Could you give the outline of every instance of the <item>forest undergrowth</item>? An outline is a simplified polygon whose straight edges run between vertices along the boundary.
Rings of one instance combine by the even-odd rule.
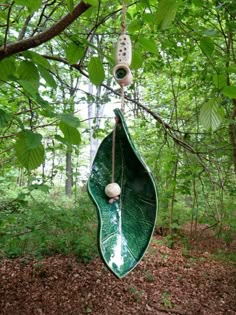
[[[97,245],[97,222],[96,211],[85,191],[81,191],[76,201],[62,196],[60,191],[55,191],[48,196],[43,191],[27,191],[19,193],[16,197],[2,200],[0,215],[1,233],[0,286],[0,313],[4,315],[50,314],[74,314],[102,314],[179,314],[194,315],[198,314],[231,315],[236,314],[236,233],[226,225],[219,236],[207,221],[193,226],[190,221],[182,219],[181,224],[176,224],[170,236],[162,212],[158,224],[148,251],[138,266],[126,277],[120,280],[116,278],[108,271],[98,254]]]

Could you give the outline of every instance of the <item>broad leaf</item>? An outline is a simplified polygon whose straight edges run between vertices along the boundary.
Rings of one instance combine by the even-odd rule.
[[[33,133],[32,131],[23,131],[18,134],[18,137],[15,144],[16,155],[18,159],[18,160],[22,165],[24,167],[28,170],[31,170],[36,168],[42,164],[44,160],[44,148],[41,142],[42,141],[42,137],[41,135],[37,133]]]
[[[16,76],[16,67],[14,58],[10,57],[8,58],[6,58],[1,61],[0,62],[0,80],[5,81],[6,81],[13,78],[13,76]]]
[[[22,61],[20,64],[18,71],[19,80],[26,81],[35,81],[39,83],[39,76],[38,71],[36,67],[33,62],[27,61]]]
[[[30,12],[32,13],[40,8],[42,4],[42,0],[15,0],[14,2],[19,5],[21,5],[27,7]]]
[[[64,113],[62,114],[58,114],[57,116],[61,121],[70,126],[70,127],[77,128],[80,126],[80,120],[76,117],[69,113]]]
[[[101,62],[100,58],[96,57],[91,57],[90,62],[89,60],[88,68],[89,78],[92,83],[96,85],[100,85],[103,81],[105,78],[105,74],[102,62]]]
[[[70,64],[74,64],[78,62],[79,59],[83,56],[84,52],[84,48],[83,48],[79,46],[74,43],[70,43],[67,47],[65,53],[66,51],[66,57],[67,59]]]
[[[156,14],[154,13],[144,13],[143,15],[143,19],[144,21],[152,26],[155,22],[156,20]]]
[[[128,31],[129,33],[133,33],[140,30],[142,27],[142,21],[139,19],[134,19],[128,26]]]
[[[68,145],[72,145],[69,143],[70,142],[66,140],[66,139],[59,135],[56,135],[54,136],[56,140],[68,146]]]
[[[157,53],[157,46],[154,40],[153,39],[143,38],[145,37],[140,37],[139,40],[140,45],[147,51],[154,53]]]
[[[236,73],[236,66],[234,65],[230,65],[232,66],[227,67],[226,70],[228,73]]]
[[[50,69],[50,64],[47,59],[43,57],[39,54],[35,52],[31,51],[27,50],[29,51],[22,52],[22,55],[26,58],[28,58],[32,60],[35,64],[40,65],[47,69]]]
[[[203,37],[200,41],[200,47],[204,54],[209,57],[211,56],[214,50],[214,44],[213,40],[212,40],[208,37]]]
[[[219,104],[219,99],[212,99],[203,105],[200,112],[200,121],[201,123],[206,129],[215,130],[219,127],[222,122],[224,118],[224,111],[222,107],[219,107],[218,102]]]
[[[39,79],[40,79],[38,71],[36,67],[32,62],[26,61],[22,61],[19,67],[18,72],[18,80],[19,84],[23,87],[26,92],[33,96],[34,96],[38,93],[39,83]]]
[[[104,191],[107,184],[111,183],[112,153],[112,142],[113,132],[104,139],[99,148],[93,164],[91,174],[88,183],[89,192],[97,207],[100,225],[99,230],[99,243],[101,254],[106,264],[118,278],[122,278],[136,266],[143,256],[149,244],[155,225],[157,202],[157,198],[155,184],[151,174],[133,143],[123,116],[120,110],[116,109],[115,113],[119,120],[119,123],[116,128],[115,147],[115,182],[119,184],[121,188],[121,194],[119,200],[111,204]]]
[[[178,0],[160,0],[157,11],[156,23],[158,27],[159,28],[164,30],[165,29],[169,27],[171,23],[175,18],[178,7],[180,3],[180,1]]]
[[[55,89],[57,86],[57,85],[53,77],[49,71],[45,68],[39,65],[38,68],[39,72],[42,77],[46,82],[49,86]]]
[[[216,88],[220,90],[226,86],[227,84],[227,79],[226,75],[222,74],[217,74],[213,76],[213,82]]]
[[[74,1],[72,0],[66,0],[66,4],[70,12],[71,11],[72,11],[74,7]]]
[[[133,50],[132,55],[132,59],[131,68],[135,70],[139,69],[140,68],[141,68],[143,62],[143,58],[141,54],[136,50]]]
[[[85,0],[84,2],[93,6],[98,6],[98,0]]]
[[[0,110],[0,128],[3,128],[8,125],[8,124],[12,119],[12,115],[8,113],[1,109]]]
[[[236,100],[236,86],[225,86],[222,92],[223,92],[224,95],[230,98],[235,98]]]
[[[79,132],[76,128],[72,127],[71,126],[67,124],[62,121],[61,121],[59,125],[59,127],[63,133],[66,141],[70,144],[75,145],[79,145],[81,141],[80,133]]]

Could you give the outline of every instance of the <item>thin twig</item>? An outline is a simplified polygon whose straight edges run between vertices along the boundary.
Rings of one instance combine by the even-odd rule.
[[[7,25],[5,31],[4,46],[4,52],[8,51],[7,50],[7,38],[10,26],[10,18],[12,7],[14,3],[14,0],[9,6],[7,17]]]

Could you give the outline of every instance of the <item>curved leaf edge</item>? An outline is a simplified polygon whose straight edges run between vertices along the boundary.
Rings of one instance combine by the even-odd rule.
[[[122,112],[119,108],[117,108],[113,110],[115,114],[120,120],[124,129],[125,133],[129,143],[133,150],[137,158],[141,163],[147,172],[152,182],[154,189],[155,193],[156,205],[155,218],[152,231],[150,235],[149,241],[145,249],[139,259],[138,259],[133,267],[125,273],[121,275],[117,273],[113,270],[110,267],[104,257],[101,248],[102,240],[101,238],[102,236],[100,232],[102,227],[101,212],[97,202],[90,187],[90,176],[87,185],[88,191],[91,198],[96,207],[97,211],[98,223],[98,231],[97,229],[98,237],[98,247],[100,255],[101,256],[104,263],[111,272],[119,279],[121,279],[128,275],[139,263],[141,261],[150,245],[152,238],[156,225],[158,209],[158,191],[156,185],[156,183],[151,172],[146,164],[142,158],[139,152],[134,144],[131,139],[131,138],[124,116]],[[113,130],[111,133],[106,136],[103,140],[100,145],[107,140],[107,138],[111,137],[113,132]],[[94,161],[96,158],[97,153],[94,158]]]

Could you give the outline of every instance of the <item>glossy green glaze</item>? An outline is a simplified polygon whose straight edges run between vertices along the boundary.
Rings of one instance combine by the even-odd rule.
[[[98,209],[99,229],[99,246],[101,254],[106,264],[118,278],[122,278],[136,266],[144,254],[149,244],[155,225],[157,205],[157,194],[155,184],[152,176],[148,168],[134,145],[130,135],[122,113],[119,109],[115,109],[115,113],[119,120],[116,130],[115,151],[115,182],[119,184],[121,188],[121,192],[120,199],[112,204],[109,204],[109,199],[104,192],[106,185],[111,182],[112,157],[112,133],[107,136],[101,144],[94,160],[88,184],[88,190]]]

